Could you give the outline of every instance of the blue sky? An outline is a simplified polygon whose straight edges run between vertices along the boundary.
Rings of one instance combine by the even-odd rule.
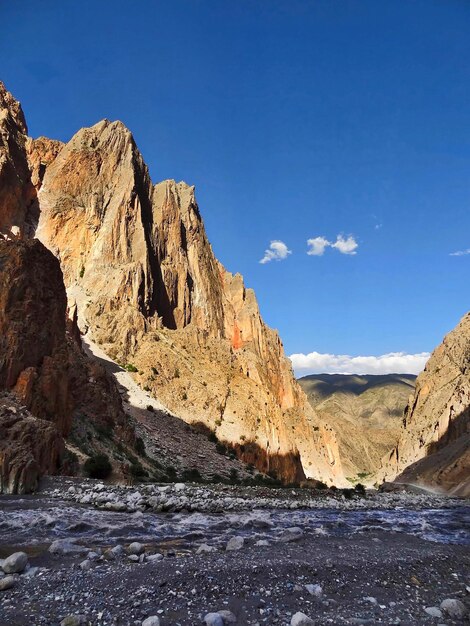
[[[243,273],[247,285],[255,288],[265,321],[279,330],[287,353],[376,356],[393,352],[420,353],[432,350],[468,309],[470,255],[449,256],[470,248],[470,7],[468,0],[275,0],[263,1],[187,0],[157,1],[83,0],[79,3],[28,0],[0,4],[0,77],[23,105],[32,136],[44,135],[67,141],[78,129],[104,118],[121,119],[133,132],[155,181],[170,177],[196,185],[198,201],[214,251],[229,270]],[[353,255],[341,253],[340,246],[325,245],[323,255],[307,255],[307,240],[322,237],[334,245],[339,235],[358,243]],[[283,241],[291,253],[283,259],[259,263],[271,241]]]

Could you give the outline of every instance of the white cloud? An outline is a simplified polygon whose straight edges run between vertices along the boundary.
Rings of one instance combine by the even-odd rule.
[[[286,259],[292,252],[290,251],[285,243],[279,240],[275,240],[270,243],[269,249],[265,250],[264,257],[258,263],[265,264],[273,260],[277,260],[278,261]]]
[[[374,228],[376,229],[374,230],[380,230],[383,226],[383,224],[381,223],[377,223]]]
[[[462,256],[469,255],[470,253],[470,248],[467,249],[450,253],[450,256]]]
[[[307,240],[307,244],[310,248],[307,252],[308,255],[318,256],[322,256],[326,248],[332,244],[325,237],[319,236],[320,237],[312,238]]]
[[[358,244],[353,236],[349,235],[346,239],[342,235],[338,235],[337,239],[335,243],[331,245],[332,248],[336,248],[340,253],[348,255],[355,255]]]
[[[316,352],[305,354],[291,354],[290,358],[297,375],[303,375],[317,373],[367,374],[407,373],[416,374],[423,370],[426,362],[431,355],[427,352],[409,354],[402,352],[389,353],[379,356],[358,356],[323,354]]]
[[[353,235],[349,235],[346,239],[342,234],[338,235],[335,243],[331,242],[322,236],[308,239],[307,242],[308,247],[307,254],[313,256],[322,256],[324,253],[326,248],[329,247],[336,249],[342,254],[351,255],[355,255],[358,244]]]

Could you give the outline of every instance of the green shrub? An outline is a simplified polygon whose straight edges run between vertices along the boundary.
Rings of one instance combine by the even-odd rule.
[[[360,483],[359,483],[355,486],[354,490],[361,495],[364,496],[366,495],[366,491],[364,485]]]
[[[179,368],[176,368],[174,374],[174,378],[178,378],[180,377],[180,373]]]
[[[130,474],[133,478],[137,479],[145,477],[149,476],[148,475],[148,473],[139,462],[135,463],[130,464]]]
[[[82,278],[83,278],[85,272],[85,268],[83,265],[80,270],[79,277]]]
[[[137,438],[135,444],[135,449],[137,453],[141,456],[146,456],[146,451],[144,442],[142,438],[138,437]]]
[[[138,372],[138,368],[132,364],[127,364],[124,366],[124,370],[125,369],[129,372],[135,373]]]
[[[103,479],[107,478],[111,474],[112,470],[112,466],[110,462],[109,457],[105,454],[97,454],[97,455],[90,457],[85,463],[83,467],[85,473],[89,478]]]
[[[182,480],[185,482],[202,482],[202,478],[200,473],[198,469],[197,468],[193,468],[189,470],[184,470],[182,473]]]

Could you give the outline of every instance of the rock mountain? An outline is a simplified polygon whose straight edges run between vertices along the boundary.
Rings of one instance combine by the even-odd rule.
[[[374,375],[318,374],[302,377],[298,382],[306,393],[310,403],[320,417],[330,424],[336,431],[342,464],[347,477],[351,482],[374,484],[376,480],[375,476],[381,465],[383,456],[397,445],[405,407],[414,391],[416,376],[398,374]]]
[[[470,313],[468,313],[433,352],[424,370],[418,377],[416,383],[416,390],[405,410],[401,434],[398,444],[383,460],[383,467],[378,476],[382,479],[396,479],[397,481],[432,486],[460,495],[470,496]]]
[[[24,247],[44,253],[51,251],[60,264],[54,274],[63,278],[70,310],[76,312],[76,322],[82,333],[88,333],[106,354],[130,370],[143,391],[159,399],[174,414],[198,428],[211,430],[220,441],[231,446],[242,459],[287,481],[301,480],[306,476],[340,484],[344,479],[334,431],[314,413],[296,382],[277,333],[263,323],[253,290],[245,288],[241,275],[228,273],[212,254],[192,187],[169,180],[154,185],[129,130],[119,122],[102,121],[90,128],[82,129],[66,144],[44,138],[29,139],[21,108],[2,85],[0,89],[1,118],[0,173],[0,230],[11,249],[4,248],[13,268],[21,266],[15,259]],[[23,363],[19,355],[33,354],[37,347],[22,342],[17,354],[3,358],[2,388],[22,390],[23,398],[27,395],[29,358]],[[34,379],[41,380],[44,357],[56,349],[55,345],[36,353]],[[61,401],[67,404],[74,385],[61,382]],[[63,342],[62,321],[50,341]],[[57,319],[61,318],[66,296],[61,292]],[[27,274],[27,262],[22,264],[25,283],[34,282]],[[75,387],[75,393],[86,399],[86,389]],[[69,338],[78,336],[77,327],[68,332]],[[35,399],[26,405],[33,409],[41,401]],[[70,409],[63,411],[65,424],[70,418]],[[5,343],[5,351],[15,344],[9,338]],[[46,251],[38,241],[24,241],[33,236],[45,245]],[[34,324],[35,313],[23,322]],[[3,275],[7,294],[8,274]],[[53,256],[43,262],[54,264]],[[37,289],[45,289],[41,279]]]

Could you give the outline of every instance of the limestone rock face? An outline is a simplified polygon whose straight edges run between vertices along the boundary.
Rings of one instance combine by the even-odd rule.
[[[432,354],[424,370],[417,378],[415,395],[411,397],[405,412],[402,433],[397,447],[384,460],[383,477],[390,479],[398,475],[397,481],[407,481],[425,485],[436,486],[455,493],[470,494],[470,314],[466,314],[456,328],[450,332]]]
[[[56,474],[60,468],[65,450],[64,442],[55,425],[50,422],[36,418],[22,406],[14,394],[0,392],[0,493],[18,493],[23,494],[36,490],[39,479],[43,474]]]
[[[0,81],[0,237],[15,237],[31,234],[35,227],[38,215],[37,210],[36,190],[31,182],[25,148],[27,128],[24,116],[20,105],[6,89],[4,84]]]
[[[216,259],[208,241],[192,187],[169,179],[154,186],[130,132],[119,122],[103,121],[90,128],[82,129],[62,148],[31,145],[30,157],[32,171],[36,162],[47,163],[37,185],[40,215],[36,236],[59,258],[69,297],[78,304],[78,321],[83,331],[90,330],[94,339],[113,358],[132,366],[137,382],[183,419],[213,429],[220,440],[232,444],[241,456],[266,471],[275,471],[288,481],[306,476],[339,483],[344,479],[334,432],[319,421],[295,380],[278,335],[263,323],[253,291],[245,288],[241,275],[228,273]],[[36,154],[37,149],[48,155],[47,159]]]

